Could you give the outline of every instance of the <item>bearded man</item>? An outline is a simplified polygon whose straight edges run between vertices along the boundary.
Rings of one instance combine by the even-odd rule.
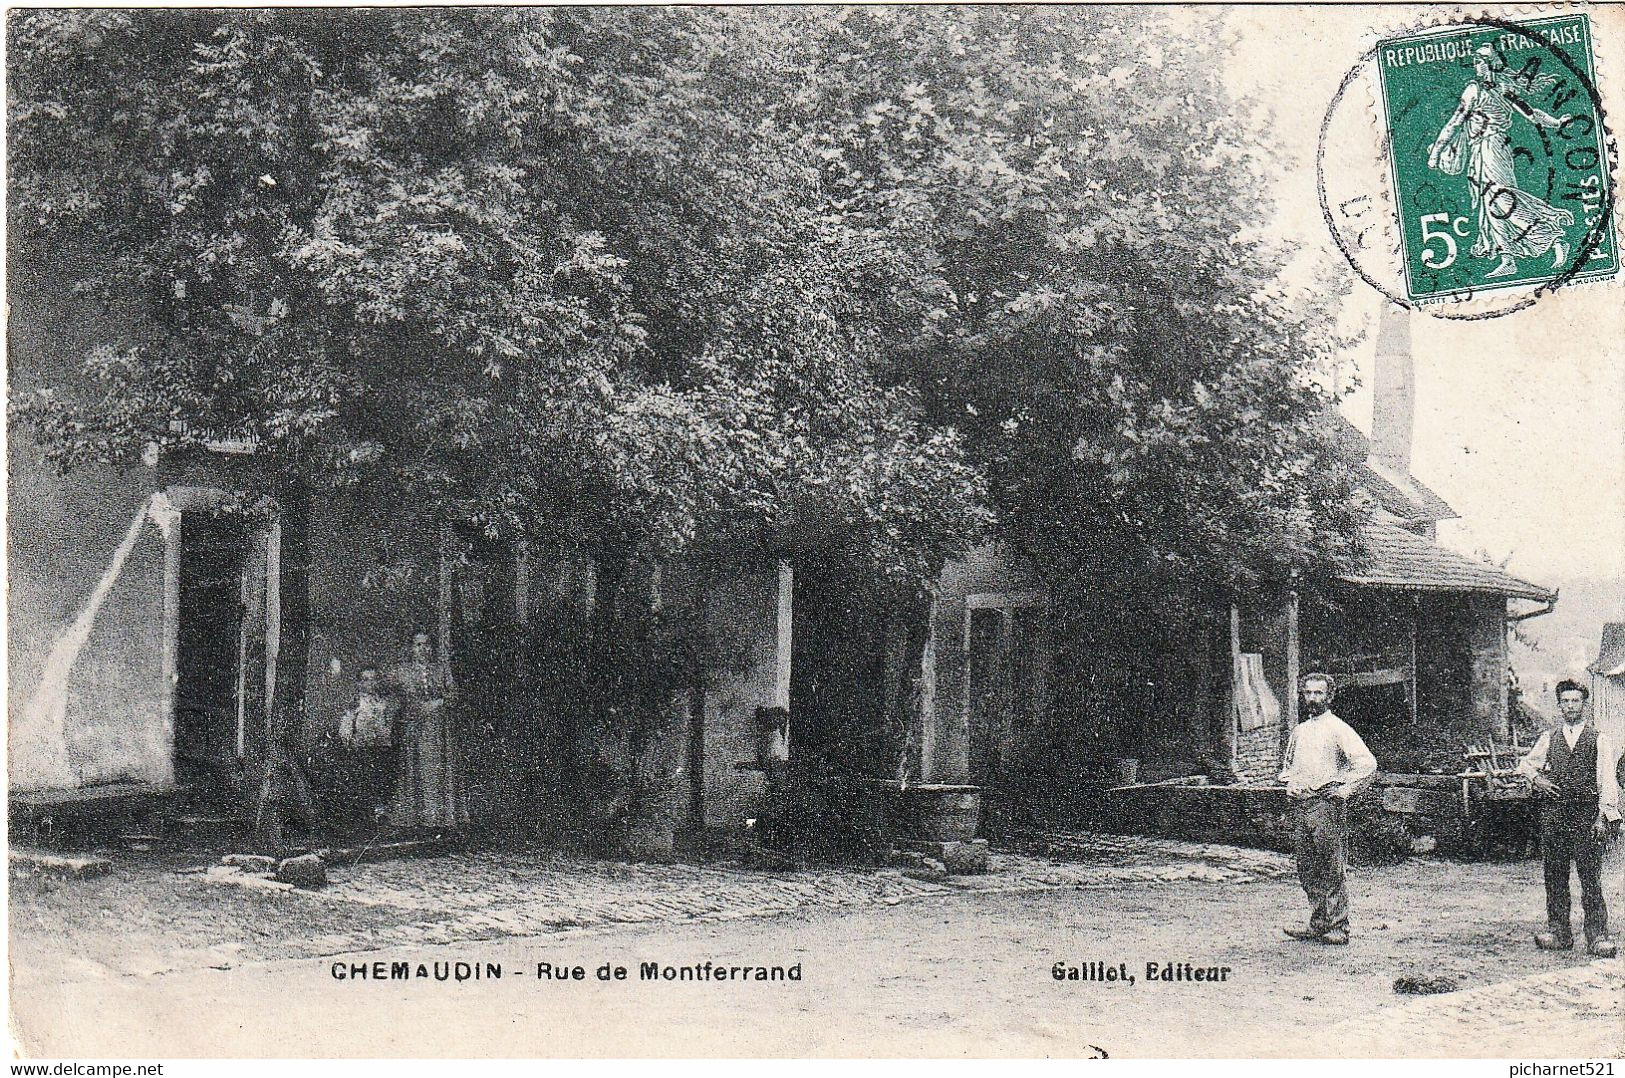
[[[1349,941],[1348,898],[1346,884],[1348,819],[1348,800],[1363,791],[1376,775],[1377,763],[1359,735],[1329,709],[1336,687],[1330,675],[1309,672],[1300,681],[1304,719],[1291,733],[1280,776],[1296,809],[1295,845],[1300,880],[1312,907],[1308,927],[1285,927],[1284,932],[1293,939],[1345,946]]]

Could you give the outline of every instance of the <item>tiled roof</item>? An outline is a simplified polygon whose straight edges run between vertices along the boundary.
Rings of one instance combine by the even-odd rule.
[[[1591,668],[1592,672],[1611,677],[1625,674],[1625,622],[1612,622],[1604,625],[1598,658]]]
[[[1371,462],[1369,438],[1337,410],[1331,409],[1328,413],[1334,443],[1340,456],[1356,468],[1358,484],[1387,512],[1406,520],[1436,522],[1440,520],[1456,519],[1458,515],[1442,498],[1411,475],[1390,473]]]
[[[1432,522],[1455,519],[1459,516],[1449,504],[1411,475],[1390,471],[1373,459],[1360,466],[1358,482],[1388,511],[1407,520]]]
[[[1552,592],[1515,577],[1490,563],[1458,554],[1379,516],[1361,529],[1368,552],[1364,564],[1341,577],[1343,581],[1360,585],[1417,590],[1479,593],[1546,601],[1554,597]]]

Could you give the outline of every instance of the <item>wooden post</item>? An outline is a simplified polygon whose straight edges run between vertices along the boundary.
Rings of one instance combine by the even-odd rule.
[[[184,515],[166,508],[161,511],[166,513],[167,526],[163,528],[164,550],[163,616],[161,651],[160,709],[164,728],[169,737],[169,762],[172,780],[175,761],[176,700],[178,685],[178,642],[180,611],[181,532]]]
[[[282,524],[279,516],[272,520],[267,537],[267,587],[265,616],[266,642],[265,686],[265,730],[268,742],[273,734],[281,634],[281,609],[282,593],[281,578]]]
[[[247,702],[249,642],[251,629],[247,615],[250,609],[251,585],[248,575],[249,567],[245,565],[239,573],[239,621],[235,689],[235,756],[239,761],[246,756],[246,738],[248,717]]]
[[[1286,652],[1286,677],[1284,719],[1281,732],[1281,750],[1284,755],[1287,741],[1298,722],[1299,712],[1298,688],[1301,675],[1300,601],[1297,591],[1290,591],[1288,595],[1285,617]]]
[[[794,573],[790,563],[781,560],[777,567],[777,591],[775,671],[773,706],[785,708],[790,708],[792,666]]]
[[[1420,613],[1419,596],[1413,592],[1410,596],[1411,615],[1409,626],[1409,644],[1408,699],[1411,722],[1413,726],[1418,722],[1418,691],[1419,687],[1418,666],[1418,633]]]
[[[934,781],[935,767],[936,721],[936,651],[937,643],[936,624],[939,611],[938,597],[934,590],[929,601],[925,639],[921,661],[919,719],[921,725],[919,771],[920,780],[926,782]]]
[[[1230,664],[1227,679],[1230,685],[1224,722],[1221,728],[1223,732],[1221,746],[1232,774],[1238,774],[1238,722],[1237,718],[1235,672],[1241,651],[1240,609],[1238,604],[1232,603],[1229,612],[1229,650]]]

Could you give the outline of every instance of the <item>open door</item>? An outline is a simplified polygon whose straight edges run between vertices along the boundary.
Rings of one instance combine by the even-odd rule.
[[[1046,699],[1046,645],[1041,606],[987,606],[968,609],[967,670],[968,765],[970,782],[984,788],[983,829],[996,832],[1014,803],[1021,801],[1036,769],[1045,765],[1054,748],[1041,740]]]
[[[833,570],[798,569],[795,581],[790,689],[793,735],[791,750],[793,765],[817,769],[823,764],[849,774],[884,778],[892,776],[896,763],[887,756],[886,706],[887,701],[888,609],[876,596],[874,589]]]
[[[266,622],[265,613],[266,571],[264,534],[239,515],[195,509],[181,514],[176,640],[174,754],[177,783],[190,789],[198,802],[218,805],[241,804],[252,780],[253,760],[262,750],[265,707]]]

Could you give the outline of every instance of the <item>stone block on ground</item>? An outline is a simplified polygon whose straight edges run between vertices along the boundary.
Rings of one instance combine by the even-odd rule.
[[[970,841],[944,841],[904,840],[897,843],[899,852],[918,855],[941,863],[950,875],[970,875],[987,873],[989,863],[989,849],[987,839],[978,839]]]
[[[23,848],[11,848],[10,853],[10,864],[46,875],[67,879],[86,879],[100,877],[110,873],[112,866],[108,858],[86,855],[72,855],[56,854]]]
[[[913,879],[929,882],[938,882],[947,878],[949,873],[945,865],[941,861],[928,857],[917,855],[918,859],[916,865],[903,869],[903,875]]]
[[[312,888],[323,886],[328,882],[323,861],[313,853],[300,856],[288,858],[277,864],[275,879],[279,882],[290,884],[297,887]]]
[[[1440,976],[1423,976],[1403,975],[1395,979],[1393,987],[1394,992],[1403,995],[1428,995],[1459,991],[1460,985],[1454,978]]]
[[[267,856],[252,854],[226,854],[221,859],[221,864],[241,869],[246,871],[270,873],[275,871],[278,867],[278,859]]]

